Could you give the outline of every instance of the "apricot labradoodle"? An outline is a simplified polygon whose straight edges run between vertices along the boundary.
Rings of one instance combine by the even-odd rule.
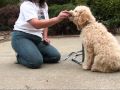
[[[68,12],[72,15],[71,16],[69,19],[77,26],[78,30],[81,30],[81,35],[82,41],[84,48],[85,55],[85,59],[82,65],[82,68],[86,70],[96,71],[101,72],[112,72],[119,71],[120,69],[120,46],[118,42],[114,36],[110,33],[107,30],[105,26],[101,23],[97,22],[95,18],[92,14],[89,8],[90,7],[84,6],[78,6],[73,10],[72,10]]]

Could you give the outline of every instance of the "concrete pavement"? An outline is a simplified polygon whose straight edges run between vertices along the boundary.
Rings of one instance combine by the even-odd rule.
[[[67,61],[61,61],[60,63],[56,64],[45,64],[39,69],[29,69],[18,64],[15,64],[16,58],[15,59],[15,54],[11,47],[10,43],[12,43],[9,40],[8,42],[0,43],[0,89],[3,90],[9,89],[13,90],[21,89],[21,90],[25,89],[26,90],[30,90],[53,89],[80,89],[78,90],[84,89],[88,90],[108,89],[119,90],[120,88],[120,72],[114,73],[101,73],[86,71],[82,70],[81,66],[80,66],[69,60]],[[75,51],[81,50],[81,41],[79,37],[71,37],[61,38],[55,37],[57,38],[51,38],[51,44],[55,46],[60,52],[62,56],[61,60],[63,60],[70,52]],[[118,35],[117,38],[120,42],[120,39]]]

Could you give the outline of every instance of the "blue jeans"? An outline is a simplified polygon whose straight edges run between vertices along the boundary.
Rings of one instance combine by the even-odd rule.
[[[11,43],[13,48],[17,54],[17,59],[18,63],[28,67],[29,68],[35,69],[40,67],[43,63],[57,63],[60,59],[61,56],[60,53],[57,51],[58,50],[49,44],[45,44],[40,37],[30,34],[19,31],[13,31],[12,34],[12,41]]]

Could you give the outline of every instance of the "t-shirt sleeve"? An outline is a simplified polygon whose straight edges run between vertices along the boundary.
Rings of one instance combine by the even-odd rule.
[[[20,10],[22,13],[24,17],[24,20],[27,21],[28,21],[34,18],[38,18],[37,14],[32,3],[28,2],[30,3],[23,3],[20,8]]]

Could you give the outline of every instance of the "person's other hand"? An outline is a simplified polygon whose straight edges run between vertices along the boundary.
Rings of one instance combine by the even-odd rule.
[[[49,44],[50,43],[50,39],[46,38],[43,39],[44,43],[45,44]]]

